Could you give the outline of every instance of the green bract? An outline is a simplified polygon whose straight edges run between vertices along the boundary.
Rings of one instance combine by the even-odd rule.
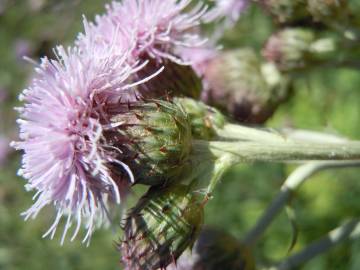
[[[189,98],[175,98],[174,102],[182,106],[188,115],[189,119],[190,119],[193,137],[197,139],[203,139],[207,140],[211,139],[216,136],[216,130],[221,129],[224,125],[226,121],[224,116],[218,110],[203,103]]]
[[[186,114],[181,107],[173,103],[164,101],[152,101],[152,102],[133,104],[129,105],[128,110],[111,119],[113,125],[119,125],[118,128],[107,133],[108,142],[119,151],[119,159],[129,166],[134,175],[136,183],[152,185],[162,184],[179,175],[188,159],[191,148],[191,139],[192,139],[190,123]]]
[[[203,207],[201,204],[201,198],[184,186],[176,186],[170,188],[162,189],[158,187],[151,188],[146,195],[142,197],[134,208],[130,211],[125,222],[124,235],[123,241],[121,246],[122,256],[127,269],[137,269],[148,270],[163,269],[176,260],[183,252],[188,247],[192,246],[196,239],[203,222]]]

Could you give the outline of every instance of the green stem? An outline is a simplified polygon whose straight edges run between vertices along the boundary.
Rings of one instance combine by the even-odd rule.
[[[233,142],[222,142],[214,141],[210,142],[202,141],[194,141],[193,143],[194,149],[202,149],[202,151],[210,152],[215,157],[219,158],[226,154],[232,154],[234,164],[242,162],[252,162],[256,161],[271,162],[283,162],[329,160],[355,160],[353,161],[360,160],[360,142],[336,143],[324,143],[326,144],[302,142],[283,139],[283,140],[264,142],[243,141]]]
[[[343,242],[347,240],[352,240],[358,238],[360,235],[360,219],[354,219],[328,233],[325,237],[311,244],[303,250],[289,257],[282,262],[276,266],[269,268],[269,270],[288,270],[293,269],[301,265],[317,256],[326,252],[330,249]]]
[[[211,196],[211,195],[219,181],[220,181],[225,172],[233,165],[234,161],[234,156],[232,155],[225,155],[221,157],[220,157],[215,163],[207,190],[207,194]]]
[[[259,219],[254,227],[245,235],[244,242],[249,246],[254,246],[259,238],[260,238],[276,217],[287,204],[297,189],[315,174],[323,170],[328,169],[356,167],[360,166],[360,162],[329,161],[325,162],[318,162],[308,163],[301,166],[294,170],[286,180],[282,186],[280,191],[270,205]]]
[[[235,124],[226,123],[222,129],[217,130],[217,134],[220,140],[222,139],[232,140],[255,141],[267,142],[282,141],[285,139],[280,133],[277,133],[271,130],[256,128]]]

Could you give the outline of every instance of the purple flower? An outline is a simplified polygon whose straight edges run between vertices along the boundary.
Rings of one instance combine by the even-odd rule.
[[[85,223],[87,231],[82,242],[89,242],[91,235],[97,226],[106,223],[108,219],[107,206],[109,202],[120,203],[121,194],[126,192],[130,182],[134,180],[131,171],[127,165],[116,159],[116,153],[105,141],[102,135],[102,131],[113,128],[109,120],[112,114],[116,112],[116,106],[111,105],[116,102],[137,83],[129,84],[128,77],[142,66],[131,66],[126,63],[130,53],[126,52],[120,55],[114,52],[112,47],[104,48],[95,45],[88,47],[88,53],[84,54],[76,48],[65,49],[61,47],[57,48],[58,61],[44,58],[37,70],[37,75],[28,89],[24,90],[20,97],[25,103],[24,107],[19,109],[22,118],[18,120],[20,128],[20,142],[13,142],[15,149],[23,150],[22,168],[18,173],[29,181],[26,186],[27,190],[36,190],[33,206],[24,213],[25,219],[35,218],[42,208],[49,204],[53,204],[57,212],[54,223],[44,235],[52,238],[62,217],[67,216],[61,242],[62,244],[70,227],[75,223],[71,241],[75,238],[79,231],[82,223]],[[108,164],[120,166],[129,175],[125,179],[114,175]]]
[[[117,46],[121,51],[124,46],[124,39],[135,40],[135,45],[132,49],[133,59],[144,58],[151,58],[156,59],[160,64],[165,58],[181,64],[185,62],[178,57],[177,52],[179,48],[189,47],[191,48],[200,46],[206,42],[198,33],[198,27],[201,20],[207,16],[207,9],[203,4],[199,4],[190,9],[191,0],[125,0],[121,2],[113,1],[112,4],[107,6],[107,14],[97,17],[94,24],[90,24],[88,29],[84,35],[80,35],[78,41],[79,47],[86,47],[89,39],[95,38],[97,42],[106,45]]]

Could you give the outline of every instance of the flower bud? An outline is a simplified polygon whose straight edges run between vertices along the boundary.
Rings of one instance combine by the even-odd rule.
[[[179,175],[182,171],[191,150],[191,126],[185,113],[182,108],[171,102],[159,101],[155,101],[147,103],[140,102],[128,105],[129,107],[111,119],[113,128],[105,132],[105,136],[108,146],[118,152],[117,159],[127,164],[133,173],[136,183],[155,185],[163,183]]]
[[[306,9],[306,0],[258,0],[259,4],[262,5],[265,10],[272,15],[275,21],[282,24],[289,24],[303,19],[307,17],[308,13]]]
[[[236,120],[240,122],[255,123],[264,123],[273,113],[279,104],[284,101],[290,92],[289,81],[286,77],[282,76],[273,65],[263,64],[252,49],[238,49],[223,53],[210,62],[206,69],[204,77],[209,87],[207,91],[204,95],[204,101],[210,105],[216,107],[230,115]]]
[[[308,9],[312,16],[317,20],[333,20],[342,16],[346,14],[347,8],[347,1],[345,0],[307,0],[307,3]]]
[[[209,140],[213,138],[216,134],[216,130],[222,128],[224,125],[226,120],[222,113],[221,113],[216,109],[207,105],[200,101],[195,100],[188,98],[178,98],[173,101],[182,106],[190,119],[192,132],[194,138],[201,139]]]
[[[298,69],[303,69],[308,67],[312,64],[315,64],[324,60],[332,53],[336,50],[336,41],[330,38],[317,38],[313,30],[301,28],[288,28],[277,33],[270,37],[263,50],[263,55],[267,60],[276,64],[278,68],[284,71],[288,71]]]
[[[251,270],[255,269],[255,265],[254,260],[249,250],[245,247],[235,238],[231,235],[219,229],[206,228],[201,231],[197,241],[195,242],[194,247],[191,252],[184,252],[182,256],[179,259],[176,265],[171,265],[169,270],[216,270],[220,269],[239,270]]]
[[[120,247],[125,268],[131,270],[135,269],[154,270],[159,268],[164,269],[171,263],[176,261],[186,248],[192,246],[201,228],[203,221],[203,208],[200,198],[186,186],[176,186],[168,188],[162,189],[158,187],[150,189],[147,194],[142,197],[134,208],[130,212],[125,222],[123,242]]]

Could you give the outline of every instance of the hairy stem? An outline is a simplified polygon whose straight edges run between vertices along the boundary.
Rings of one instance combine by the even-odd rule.
[[[193,144],[195,148],[206,148],[216,157],[221,157],[226,154],[233,154],[235,163],[260,161],[267,162],[284,162],[307,161],[334,160],[351,160],[355,161],[360,160],[360,142],[338,143],[327,143],[322,144],[318,143],[311,143],[287,140],[274,141],[272,142],[252,142],[247,141],[231,142],[214,142],[194,141]]]

